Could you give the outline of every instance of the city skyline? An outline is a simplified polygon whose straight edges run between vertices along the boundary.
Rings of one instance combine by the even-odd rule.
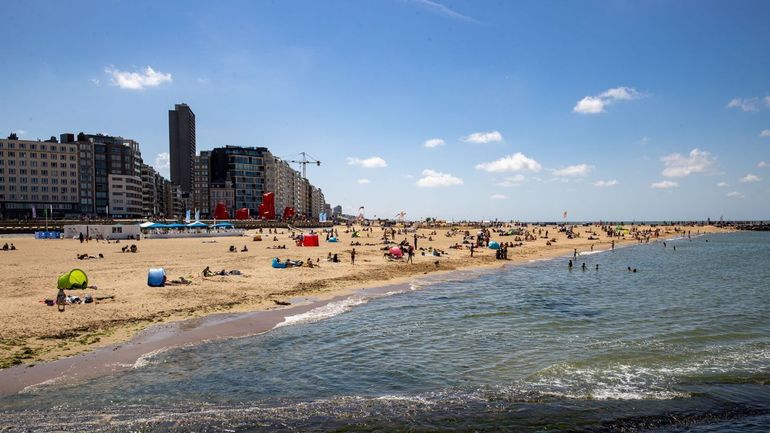
[[[365,6],[343,2],[190,4],[190,12],[178,14],[173,5],[117,2],[96,10],[87,1],[63,5],[53,2],[1,4],[3,15],[16,17],[0,30],[0,35],[15,42],[0,47],[0,55],[14,63],[0,72],[0,89],[8,103],[0,106],[0,133],[16,132],[23,139],[45,139],[62,131],[91,131],[130,137],[141,144],[145,161],[169,177],[167,109],[183,101],[197,114],[197,150],[233,145],[266,147],[285,160],[305,151],[324,163],[308,170],[308,178],[322,189],[332,204],[342,203],[346,214],[365,206],[367,215],[392,218],[403,209],[409,218],[559,220],[565,210],[573,220],[718,219],[766,219],[770,210],[770,60],[760,54],[770,48],[770,31],[763,20],[770,8],[766,3],[601,3],[568,4],[556,9],[544,4],[384,1]],[[93,29],[61,34],[56,22],[109,19],[117,16],[140,24],[141,35],[104,30],[97,37],[86,37]],[[24,32],[21,26],[33,18],[40,26],[36,32]]]

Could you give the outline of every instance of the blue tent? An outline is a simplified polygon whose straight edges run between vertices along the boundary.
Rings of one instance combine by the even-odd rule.
[[[234,227],[232,223],[226,222],[222,222],[212,225],[213,228],[232,228]]]
[[[187,227],[183,224],[177,223],[173,223],[171,224],[163,225],[164,227],[169,228],[183,228]]]
[[[204,228],[208,227],[208,225],[204,223],[199,221],[196,221],[186,225],[188,226],[185,227],[192,228]]]

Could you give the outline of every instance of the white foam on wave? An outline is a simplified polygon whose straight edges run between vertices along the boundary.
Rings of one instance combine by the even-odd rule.
[[[329,303],[300,314],[285,317],[283,322],[279,323],[273,328],[304,323],[311,323],[333,317],[348,311],[354,306],[364,304],[368,302],[367,298],[359,296],[352,296],[343,300]]]
[[[605,252],[608,250],[594,250],[592,251],[587,251],[578,253],[578,256],[588,256]]]
[[[136,360],[132,366],[133,369],[137,369],[145,367],[150,365],[154,357],[169,350],[171,347],[166,347],[157,349],[142,355]]]

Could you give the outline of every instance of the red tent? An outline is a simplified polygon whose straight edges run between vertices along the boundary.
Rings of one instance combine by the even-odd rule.
[[[249,219],[250,216],[250,212],[248,208],[240,208],[242,209],[237,209],[235,213],[235,216],[237,220],[244,220]]]
[[[293,207],[286,207],[284,210],[283,214],[283,218],[284,220],[288,220],[294,217],[295,211]]]
[[[318,235],[314,234],[307,234],[303,236],[303,246],[308,247],[318,247],[319,245],[319,239]]]

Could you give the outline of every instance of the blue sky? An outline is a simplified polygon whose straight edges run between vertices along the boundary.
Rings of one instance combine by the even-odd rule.
[[[238,1],[218,2],[68,1],[1,1],[0,54],[0,134],[18,131],[23,139],[44,139],[62,132],[99,132],[138,139],[145,161],[161,166],[168,147],[167,109],[186,101],[196,113],[198,150],[227,145],[267,146],[275,155],[294,160],[302,150],[322,161],[321,167],[308,167],[308,178],[325,191],[327,200],[351,210],[365,205],[368,216],[392,217],[402,209],[409,217],[559,220],[564,210],[572,220],[713,219],[770,219],[770,6],[769,2],[655,1],[554,2],[389,0],[349,1]]]

